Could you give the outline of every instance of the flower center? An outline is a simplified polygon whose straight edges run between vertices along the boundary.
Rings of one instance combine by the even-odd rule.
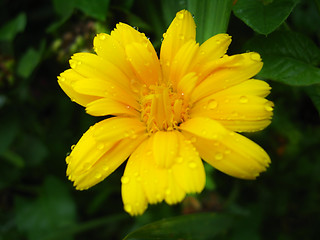
[[[184,100],[184,96],[175,92],[170,88],[166,86],[159,86],[151,85],[147,93],[141,97],[140,106],[141,104],[141,120],[146,123],[147,129],[149,133],[153,133],[160,130],[165,131],[170,131],[175,129],[183,122],[187,120],[188,112],[188,104]]]

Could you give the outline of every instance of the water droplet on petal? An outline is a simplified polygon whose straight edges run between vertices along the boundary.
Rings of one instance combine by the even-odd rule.
[[[59,78],[60,81],[63,82],[66,80],[64,77]]]
[[[95,176],[98,180],[99,179],[102,177],[102,174],[100,173],[96,173]]]
[[[179,11],[176,15],[177,19],[182,20],[184,17],[184,13],[180,12]]]
[[[106,165],[101,168],[105,171],[108,171],[109,170],[109,166]]]
[[[182,34],[179,35],[180,40],[184,40],[185,38],[186,37]]]
[[[180,156],[176,158],[176,162],[178,163],[182,163],[183,161],[183,157]]]
[[[188,164],[189,168],[192,168],[193,169],[197,167],[197,164],[195,162],[191,162]]]
[[[230,154],[231,152],[229,149],[225,150],[224,154],[225,153],[226,154]]]
[[[248,102],[248,98],[245,96],[241,96],[239,100],[240,103],[247,103]]]
[[[75,147],[75,145],[72,145],[71,148],[72,151]]]
[[[68,165],[72,157],[71,156],[67,156],[65,160]]]
[[[171,194],[171,190],[169,189],[168,188],[165,192],[166,195],[170,195]]]
[[[100,40],[105,40],[106,39],[106,35],[104,34],[100,34],[99,37]]]
[[[100,145],[99,143],[97,147],[100,151],[101,150],[104,148],[104,144],[100,143]]]
[[[123,184],[127,184],[130,180],[129,177],[125,176],[124,175],[121,179],[121,181]]]
[[[252,60],[257,61],[261,61],[261,58],[259,54],[254,52],[253,53],[252,52],[250,56]]]
[[[223,158],[223,154],[219,152],[219,153],[216,154],[215,157],[216,160],[222,160]]]
[[[195,137],[193,137],[189,140],[193,143],[197,141],[197,138]]]
[[[132,206],[129,204],[125,204],[124,207],[125,211],[129,213],[133,212],[132,211]]]
[[[166,38],[167,37],[167,33],[163,33],[163,38]]]
[[[266,111],[271,112],[273,110],[272,105],[272,103],[271,102],[267,102],[265,105],[265,107],[264,107]]]
[[[215,100],[213,99],[209,101],[208,104],[208,108],[211,110],[215,109],[218,105],[218,102]]]

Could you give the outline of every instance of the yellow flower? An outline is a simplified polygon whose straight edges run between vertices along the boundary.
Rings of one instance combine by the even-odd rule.
[[[176,16],[163,37],[159,60],[153,46],[144,34],[123,23],[119,23],[110,35],[102,33],[97,35],[94,40],[94,49],[97,54],[85,53],[74,54],[70,61],[71,68],[62,73],[58,78],[59,85],[71,99],[86,108],[86,112],[94,116],[107,116],[109,117],[89,128],[66,159],[68,165],[67,174],[78,190],[86,189],[102,181],[116,169],[129,157],[122,179],[122,196],[125,210],[132,215],[142,214],[148,205],[164,201],[171,205],[182,201],[187,193],[201,192],[205,185],[205,173],[202,159],[217,169],[232,176],[244,179],[254,179],[270,164],[270,159],[264,150],[255,143],[236,132],[249,132],[263,129],[271,122],[273,103],[263,98],[270,93],[270,86],[264,81],[252,79],[261,69],[263,64],[258,53],[252,52],[230,56],[225,54],[232,38],[226,34],[217,34],[199,46],[195,39],[195,23],[189,11],[181,10]]]

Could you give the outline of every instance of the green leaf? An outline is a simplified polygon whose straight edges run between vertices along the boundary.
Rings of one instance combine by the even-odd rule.
[[[17,115],[9,112],[5,113],[6,112],[2,112],[3,115],[1,115],[0,120],[0,154],[1,154],[6,151],[12,142],[13,142],[19,131],[19,124],[17,120]]]
[[[261,34],[265,34],[266,35],[272,32],[280,26],[286,19],[299,1],[300,0],[239,0],[235,5],[233,10],[235,15],[239,18],[255,31]]]
[[[45,44],[46,43],[42,42],[40,48],[36,50],[34,48],[30,48],[25,52],[21,58],[18,63],[17,70],[17,74],[22,77],[24,78],[28,78],[29,77],[40,62],[45,45]]]
[[[181,239],[188,240],[196,240],[213,239],[222,235],[229,229],[233,221],[233,217],[229,215],[210,213],[203,213],[199,214],[193,214],[176,217],[165,219],[146,225],[135,231],[126,236],[123,240],[158,240],[162,239],[171,240],[177,240]]]
[[[65,22],[70,18],[74,10],[75,6],[75,1],[77,0],[66,0],[68,1],[62,0],[52,0],[54,9],[58,16],[59,16],[59,20],[58,20],[53,23],[47,28],[47,32],[52,32],[62,25]]]
[[[267,37],[261,36],[255,37],[248,42],[246,48],[251,51],[255,51],[261,54],[264,65],[262,70],[257,76],[261,78],[268,79],[295,86],[302,86],[311,85],[316,83],[320,83],[320,70],[317,66],[320,62],[320,50],[308,37],[292,32],[275,32]]]
[[[101,21],[105,21],[107,16],[110,0],[78,0],[75,2],[75,6],[89,16]]]
[[[62,0],[53,0],[53,6],[56,13],[63,18],[67,18],[71,16],[73,12],[75,5],[75,1],[79,1],[77,0],[66,0],[68,1]]]
[[[26,14],[24,13],[20,13],[18,16],[11,20],[3,26],[0,29],[0,40],[5,41],[12,41],[18,33],[23,32],[25,28],[27,21]]]
[[[202,43],[211,37],[219,33],[226,33],[228,26],[231,11],[232,7],[232,0],[188,0],[188,10],[195,16],[195,20],[197,27],[197,42]]]
[[[64,183],[54,177],[48,177],[45,181],[41,189],[39,197],[34,201],[29,201],[23,198],[16,198],[15,206],[16,210],[16,223],[20,231],[27,232],[28,239],[33,240],[42,240],[50,235],[55,234],[63,229],[74,226],[76,215],[76,211],[74,203]],[[69,237],[65,236],[60,239],[70,239]]]

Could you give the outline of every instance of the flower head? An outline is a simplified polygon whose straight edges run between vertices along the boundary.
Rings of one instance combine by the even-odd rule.
[[[142,214],[149,203],[153,204],[164,200],[169,204],[180,203],[187,193],[201,192],[205,185],[205,173],[202,159],[217,169],[232,176],[244,179],[255,179],[270,163],[269,157],[260,146],[236,132],[248,132],[261,130],[271,123],[273,103],[263,98],[270,93],[270,86],[264,81],[252,79],[261,69],[263,64],[258,53],[252,52],[230,56],[225,54],[232,38],[226,34],[215,35],[199,46],[195,39],[195,23],[189,11],[181,10],[176,16],[164,35],[159,60],[156,52],[147,37],[133,28],[123,23],[119,23],[110,35],[102,33],[97,35],[94,40],[94,49],[97,54],[79,53],[73,55],[70,61],[71,68],[63,72],[58,78],[59,85],[71,99],[86,108],[86,112],[94,116],[109,116],[106,119],[94,125],[84,134],[66,159],[68,165],[67,174],[78,190],[86,189],[102,181],[128,159],[122,179],[122,196],[125,210],[132,215]]]

